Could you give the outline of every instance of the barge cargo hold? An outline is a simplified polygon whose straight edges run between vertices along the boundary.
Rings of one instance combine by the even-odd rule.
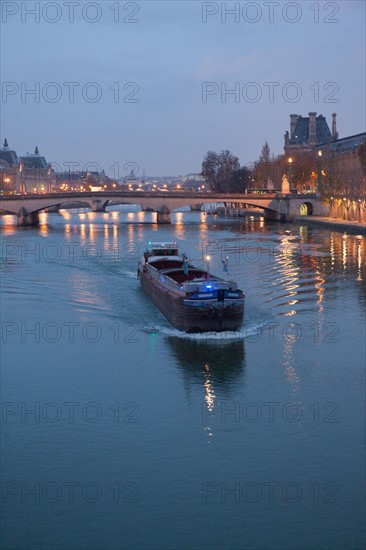
[[[139,264],[138,273],[142,289],[163,314],[176,329],[187,332],[236,331],[242,326],[244,312],[244,295],[234,281],[227,281],[211,274],[205,270],[194,267],[184,254],[179,256],[177,244],[171,242],[155,243],[150,244]]]

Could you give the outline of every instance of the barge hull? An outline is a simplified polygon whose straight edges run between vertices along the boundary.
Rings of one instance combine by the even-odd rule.
[[[200,307],[185,306],[183,303],[184,298],[177,295],[161,286],[150,276],[148,272],[140,269],[139,274],[141,286],[144,291],[161,312],[176,329],[191,333],[204,332],[236,331],[241,327],[244,313],[244,305],[213,307],[204,308]]]

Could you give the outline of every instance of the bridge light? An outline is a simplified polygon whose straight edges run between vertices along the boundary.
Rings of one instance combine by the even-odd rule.
[[[290,157],[288,160],[289,163],[291,164],[293,161],[294,160]]]
[[[318,152],[318,156],[321,157],[322,156],[322,152],[320,149]]]

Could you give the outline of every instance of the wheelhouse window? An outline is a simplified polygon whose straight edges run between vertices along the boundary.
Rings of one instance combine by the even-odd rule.
[[[176,249],[154,249],[152,253],[153,256],[177,256],[178,254],[178,250]]]

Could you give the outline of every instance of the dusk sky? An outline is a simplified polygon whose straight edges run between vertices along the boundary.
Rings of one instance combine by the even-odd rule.
[[[65,168],[67,162],[79,162],[77,169],[82,169],[86,163],[95,162],[110,175],[118,175],[110,167],[119,165],[119,177],[125,176],[132,162],[138,166],[138,176],[145,167],[146,175],[177,175],[200,171],[203,157],[208,150],[229,149],[238,156],[243,166],[257,159],[266,139],[275,155],[283,152],[283,135],[289,128],[289,114],[296,113],[307,117],[310,110],[324,115],[331,127],[331,113],[337,112],[339,138],[365,131],[365,5],[364,1],[313,2],[244,2],[156,1],[120,2],[106,0],[102,2],[2,2],[1,74],[2,80],[2,105],[1,140],[6,137],[19,156],[33,151],[36,144],[46,160]],[[227,9],[239,8],[236,14],[225,14],[222,4]],[[39,98],[25,92],[38,87]],[[238,95],[220,93],[236,88]],[[26,9],[36,11],[38,22]]]

